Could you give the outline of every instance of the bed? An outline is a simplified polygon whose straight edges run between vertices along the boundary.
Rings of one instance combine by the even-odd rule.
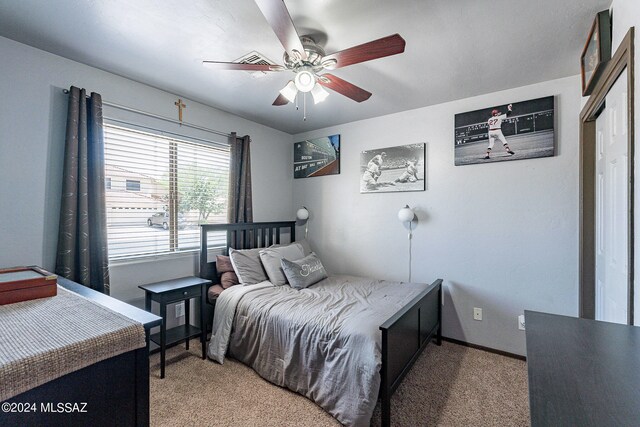
[[[216,311],[209,351],[210,358],[222,362],[226,353],[250,366],[267,380],[307,396],[345,425],[368,425],[378,397],[381,404],[381,422],[385,427],[391,424],[390,403],[391,396],[427,344],[434,338],[439,346],[441,342],[441,279],[429,284],[403,283],[344,276],[331,276],[305,289],[299,290],[286,286],[274,286],[268,281],[252,286],[235,286],[224,291],[216,302]],[[226,235],[225,253],[230,248],[259,248],[295,240],[295,221],[256,223],[203,225],[201,229],[200,271],[202,277],[215,280],[217,275],[215,262],[209,261],[208,250],[211,236]]]

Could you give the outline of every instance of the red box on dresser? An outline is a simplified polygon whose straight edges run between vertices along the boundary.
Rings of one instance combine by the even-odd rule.
[[[27,267],[16,267],[0,269],[0,305],[10,304],[30,300],[41,298],[50,297],[57,295],[57,276],[36,266],[29,266]]]

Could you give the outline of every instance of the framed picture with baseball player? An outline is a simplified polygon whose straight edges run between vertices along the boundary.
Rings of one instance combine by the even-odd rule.
[[[454,157],[456,166],[547,157],[553,156],[555,152],[555,96],[549,96],[525,101],[493,106],[482,109],[455,115],[454,134]]]
[[[584,96],[590,95],[601,74],[606,62],[611,59],[611,23],[608,9],[598,13],[591,27],[584,47],[580,58],[581,64],[582,94]]]
[[[326,137],[311,139],[294,143],[294,178],[303,178],[337,174],[340,174],[340,135],[338,134]]]
[[[413,191],[424,191],[426,187],[425,182],[426,171],[425,150],[426,143],[413,144],[362,151],[360,157],[360,193],[398,192]]]

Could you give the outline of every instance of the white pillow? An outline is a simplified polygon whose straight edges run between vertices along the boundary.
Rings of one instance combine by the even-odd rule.
[[[298,243],[290,243],[292,244],[281,246],[283,245],[273,246],[260,250],[259,255],[262,265],[265,269],[270,282],[277,286],[284,285],[288,283],[282,268],[281,261],[284,258],[291,260],[297,260],[304,257],[304,251],[302,246]]]

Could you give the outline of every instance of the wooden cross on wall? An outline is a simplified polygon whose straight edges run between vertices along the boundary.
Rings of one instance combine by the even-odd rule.
[[[179,100],[174,103],[178,108],[178,116],[180,124],[182,124],[183,118],[183,109],[187,107],[186,106],[182,101],[181,99],[177,99]]]

